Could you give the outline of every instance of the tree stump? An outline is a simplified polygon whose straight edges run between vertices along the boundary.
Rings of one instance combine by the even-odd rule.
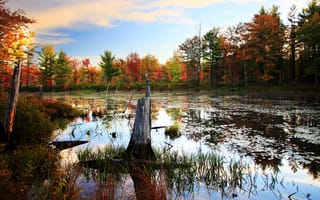
[[[155,155],[152,149],[151,144],[151,105],[150,88],[147,78],[146,80],[146,96],[142,98],[138,99],[137,107],[136,111],[136,115],[134,123],[133,133],[131,135],[130,141],[127,148],[125,152],[128,157],[129,158],[142,159],[151,160],[155,160]]]

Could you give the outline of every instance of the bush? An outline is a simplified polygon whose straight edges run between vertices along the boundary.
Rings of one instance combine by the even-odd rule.
[[[44,100],[40,100],[36,98],[32,97],[28,97],[20,96],[19,99],[16,112],[16,116],[12,134],[13,140],[15,145],[24,144],[35,144],[48,142],[54,130],[61,128],[67,123],[66,118],[72,118],[78,116],[80,116],[80,112],[68,105],[61,102]],[[0,92],[0,120],[2,123],[7,107],[7,98],[4,92]]]
[[[21,99],[18,103],[15,121],[12,134],[13,140],[15,144],[34,144],[48,142],[50,139],[51,133],[59,127],[56,124],[52,122],[49,115],[45,113],[39,111],[39,105],[33,104],[28,103],[25,99]]]
[[[67,199],[78,199],[80,190],[76,185],[76,177],[78,176],[76,168],[68,169],[64,169],[60,167],[60,158],[58,153],[54,149],[47,145],[33,145],[31,146],[21,146],[13,152],[4,154],[0,154],[0,179],[1,177],[0,186],[0,199]]]

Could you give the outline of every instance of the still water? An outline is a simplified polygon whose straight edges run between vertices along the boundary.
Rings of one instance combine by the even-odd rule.
[[[243,188],[235,189],[230,196],[221,194],[216,188],[211,188],[200,182],[192,193],[178,194],[172,191],[171,198],[184,199],[313,199],[320,199],[320,96],[302,96],[294,95],[286,96],[218,95],[212,92],[187,93],[183,92],[157,92],[152,94],[152,127],[179,125],[179,135],[169,136],[165,135],[165,128],[152,129],[152,147],[156,149],[165,149],[180,154],[192,154],[198,152],[212,152],[224,157],[224,161],[228,163],[233,160],[244,162],[251,168],[247,172],[247,179],[243,180]],[[127,147],[133,125],[137,99],[143,97],[144,93],[132,92],[114,92],[112,93],[101,93],[86,95],[54,94],[53,97],[67,102],[78,108],[88,110],[88,117],[75,119],[65,130],[57,130],[55,140],[87,140],[90,142],[61,152],[64,162],[77,162],[76,152],[85,148],[95,149],[109,145],[122,146]],[[134,192],[132,181],[126,180],[118,191],[123,199],[131,199]],[[78,183],[83,186],[83,196],[89,196],[93,194],[96,183],[82,179]],[[93,116],[96,112],[100,112],[100,117]]]

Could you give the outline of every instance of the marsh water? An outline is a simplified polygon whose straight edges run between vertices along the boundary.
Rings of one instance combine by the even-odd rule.
[[[183,192],[172,191],[169,198],[178,199],[320,199],[320,97],[315,95],[303,96],[295,94],[290,96],[280,95],[240,95],[236,94],[220,95],[210,92],[153,92],[152,97],[152,127],[161,127],[152,130],[152,148],[157,149],[164,149],[170,152],[175,152],[179,155],[190,154],[198,152],[212,152],[223,157],[226,167],[228,163],[235,161],[243,163],[248,166],[244,172],[241,187],[236,187],[226,192],[220,188],[195,180],[192,190],[186,188]],[[88,140],[88,143],[60,152],[65,162],[77,162],[76,154],[79,150],[88,148],[93,149],[102,148],[107,145],[122,146],[127,147],[133,125],[137,99],[143,97],[143,92],[104,92],[86,95],[79,95],[64,93],[50,95],[89,112],[88,116],[83,118],[77,118],[63,130],[57,130],[55,140]],[[124,174],[125,180],[118,188],[116,194],[120,199],[134,199],[134,189],[133,184],[129,177]],[[79,178],[78,183],[82,188],[82,196],[85,198],[93,195],[99,185],[93,179]],[[165,135],[165,127],[178,124],[180,135]],[[93,115],[99,112],[99,117]]]

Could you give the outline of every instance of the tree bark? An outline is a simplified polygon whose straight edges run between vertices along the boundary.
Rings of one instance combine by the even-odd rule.
[[[14,67],[14,71],[11,83],[10,91],[8,99],[8,104],[7,109],[4,120],[4,133],[6,134],[7,138],[7,148],[11,148],[13,144],[12,135],[13,127],[16,113],[16,109],[18,100],[20,81],[21,71],[21,61],[17,61]]]

